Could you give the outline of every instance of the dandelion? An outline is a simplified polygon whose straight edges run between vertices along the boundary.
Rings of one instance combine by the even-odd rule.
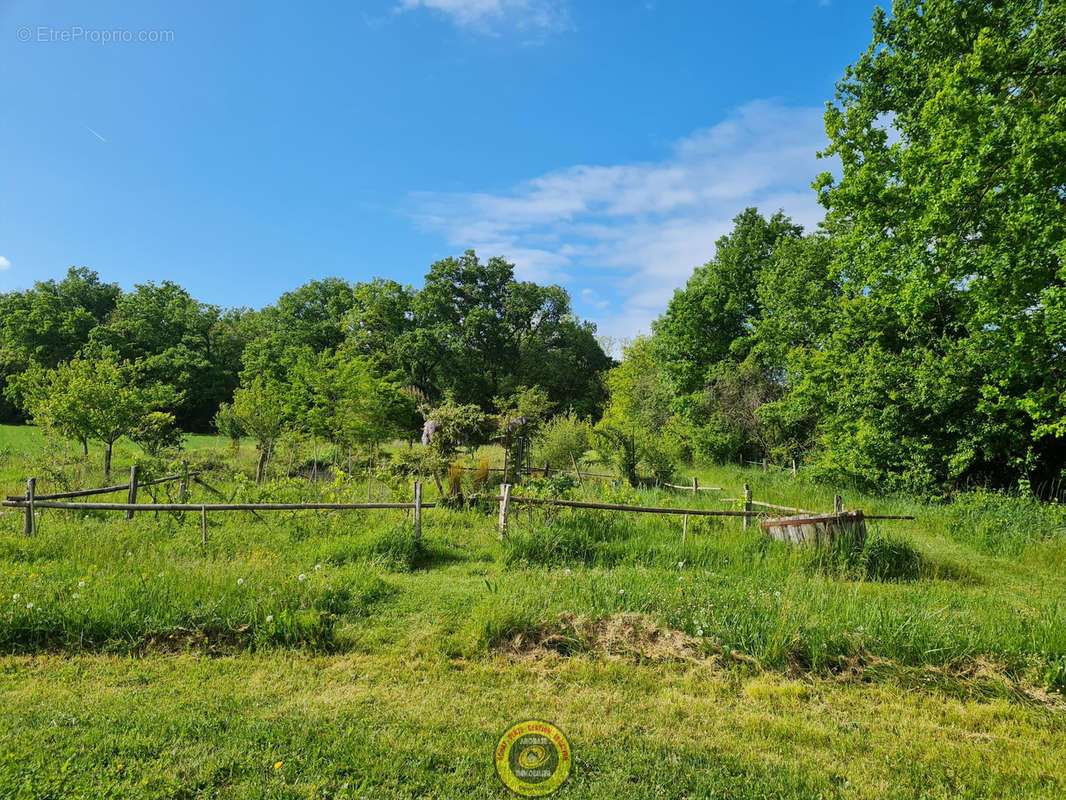
[[[319,571],[322,569],[322,565],[323,564],[319,563],[315,565],[314,569],[315,571]]]
[[[236,582],[238,586],[243,585],[244,581],[244,579],[242,578],[238,578]]]
[[[696,634],[698,636],[703,636],[704,632],[702,628],[698,628],[700,629],[697,629]]]
[[[80,598],[80,594],[75,592],[76,593],[72,593],[72,599],[78,599]]]
[[[282,767],[283,763],[284,762],[280,760],[276,762],[275,762],[273,766],[274,770],[278,770]]]
[[[266,620],[264,620],[268,623],[273,623],[274,619],[273,615],[267,615]]]
[[[32,610],[34,608],[34,604],[31,602],[26,604],[25,608],[28,610]]]
[[[302,582],[306,580],[307,578],[306,573],[302,573],[298,575],[298,580]]]
[[[80,588],[84,588],[85,584],[85,582],[86,581],[82,580],[78,582],[78,587]]]
[[[780,591],[774,591],[774,597],[780,597],[781,595]]]
[[[566,568],[564,573],[566,576],[570,576],[572,574],[572,570],[570,568]]]
[[[625,594],[625,590],[624,589],[620,589],[619,591],[619,595],[623,595]]]
[[[13,601],[17,601],[19,600],[21,596],[19,593],[16,593],[12,595],[12,599]]]
[[[161,571],[161,572],[158,573],[158,577],[161,578],[163,578],[165,573]]]
[[[685,562],[684,561],[680,561],[676,564],[679,569],[683,568]]]

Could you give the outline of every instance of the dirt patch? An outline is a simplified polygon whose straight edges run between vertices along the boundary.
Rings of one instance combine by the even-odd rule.
[[[697,661],[702,662],[717,659],[718,655],[702,641],[682,632],[664,627],[642,614],[627,613],[613,615],[600,621],[566,613],[556,621],[501,637],[492,647],[493,651],[515,658],[536,658],[583,653],[597,654],[610,660],[633,662]]]

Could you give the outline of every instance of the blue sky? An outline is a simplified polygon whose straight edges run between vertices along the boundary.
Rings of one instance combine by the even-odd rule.
[[[350,2],[77,2],[6,0],[0,11],[0,292],[63,274],[70,265],[86,265],[126,287],[148,280],[175,279],[200,299],[226,306],[260,306],[309,279],[337,275],[356,281],[382,276],[417,285],[433,260],[473,247],[483,256],[506,255],[522,277],[566,285],[578,313],[597,322],[603,334],[621,339],[645,329],[745,205],[783,209],[808,226],[821,217],[808,184],[827,165],[813,156],[825,142],[821,114],[836,81],[869,43],[873,3],[841,0],[693,0],[369,0]]]

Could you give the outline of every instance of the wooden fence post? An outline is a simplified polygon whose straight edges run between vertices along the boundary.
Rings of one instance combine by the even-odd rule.
[[[550,462],[546,460],[544,470],[544,477],[546,478],[550,477]]]
[[[202,552],[206,552],[207,536],[207,513],[206,506],[201,505],[201,544]]]
[[[694,497],[698,491],[698,480],[696,476],[692,476],[692,490]]]
[[[793,458],[791,461],[791,470],[794,477],[797,473],[797,471],[796,460]]]
[[[24,522],[24,536],[35,536],[35,523],[34,500],[36,479],[32,477],[27,480],[26,489],[26,502]]]
[[[749,484],[744,484],[743,488],[744,496],[744,512],[752,512],[752,502],[753,496]],[[750,525],[750,517],[746,516],[743,519],[743,530],[747,531]]]
[[[686,513],[683,517],[683,525],[682,546],[682,550],[684,547],[686,542],[689,517]]]
[[[422,486],[421,482],[416,480],[414,483],[414,537],[416,542],[420,540],[422,535]]]
[[[762,460],[762,470],[763,472],[767,472],[768,468],[767,459],[764,457]]]
[[[185,504],[187,499],[189,484],[189,478],[188,461],[183,459],[181,477],[179,484],[179,493],[178,500],[179,504]],[[184,512],[178,512],[178,518],[184,520]]]
[[[131,468],[127,502],[132,505],[136,503],[137,491],[137,476],[138,468],[135,463]],[[126,511],[125,518],[128,521],[132,520],[135,512],[131,509]]]
[[[841,514],[843,511],[843,505],[842,496],[838,494],[834,499],[834,509],[836,514]]]
[[[505,482],[501,487],[502,492],[500,501],[498,527],[500,538],[505,538],[507,535],[507,517],[509,508],[511,485]]]

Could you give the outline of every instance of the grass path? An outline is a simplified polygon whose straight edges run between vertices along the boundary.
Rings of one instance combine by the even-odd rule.
[[[510,722],[534,716],[551,719],[569,735],[576,758],[575,776],[558,796],[578,798],[815,797],[1057,797],[1066,792],[1066,717],[1060,712],[1000,699],[964,700],[932,692],[903,691],[891,684],[849,684],[826,680],[791,680],[776,674],[749,674],[703,665],[665,664],[640,666],[586,658],[528,661],[398,658],[389,650],[329,657],[282,653],[209,659],[195,654],[136,659],[100,656],[8,658],[0,675],[1,797],[390,797],[504,797],[491,769],[495,739]]]

